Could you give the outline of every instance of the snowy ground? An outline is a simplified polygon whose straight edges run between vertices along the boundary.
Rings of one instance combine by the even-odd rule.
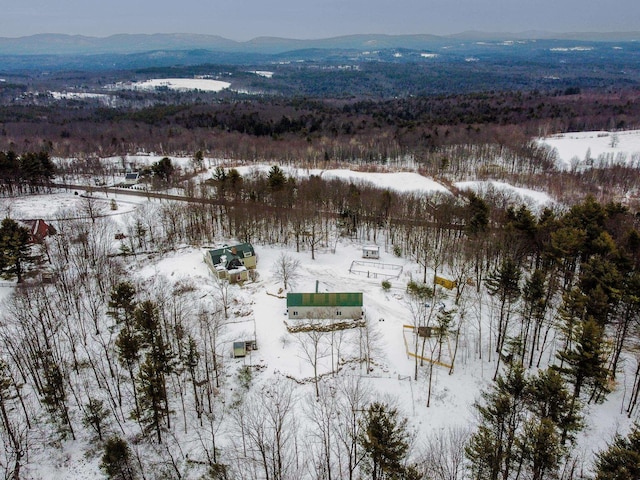
[[[516,187],[504,182],[490,181],[474,181],[458,182],[453,185],[462,190],[472,190],[481,196],[485,195],[491,191],[500,191],[507,194],[513,199],[514,203],[525,203],[531,210],[536,211],[546,206],[550,206],[555,202],[547,193],[534,190]]]
[[[412,321],[404,299],[404,290],[410,275],[419,276],[418,266],[410,260],[400,259],[381,247],[381,262],[403,264],[405,271],[388,292],[383,292],[379,280],[348,273],[351,261],[361,257],[361,245],[347,241],[338,243],[336,253],[319,252],[315,261],[311,260],[310,252],[286,251],[300,261],[302,275],[294,290],[304,292],[314,291],[317,280],[321,291],[363,291],[366,316],[371,320],[378,339],[378,351],[372,371],[367,373],[360,364],[347,364],[341,374],[362,376],[373,387],[375,399],[396,401],[419,440],[432,432],[441,432],[453,426],[473,426],[475,422],[473,403],[479,399],[480,391],[490,385],[496,363],[487,361],[486,341],[483,361],[479,359],[477,350],[478,340],[473,313],[469,312],[453,374],[443,367],[435,367],[431,406],[427,408],[427,366],[421,367],[418,380],[413,382],[414,360],[406,355],[402,326]],[[259,365],[263,367],[254,379],[256,385],[266,384],[284,375],[307,383],[299,387],[300,405],[313,391],[313,368],[303,354],[295,334],[288,334],[285,325],[286,300],[276,296],[281,285],[272,278],[271,269],[276,259],[285,249],[264,245],[255,245],[258,256],[259,281],[241,286],[232,286],[232,295],[239,300],[232,304],[230,321],[224,336],[225,361],[230,373],[245,365]],[[204,302],[211,302],[214,287],[200,249],[185,248],[159,258],[147,259],[135,267],[139,279],[152,281],[161,277],[172,284],[187,280],[197,284]],[[586,412],[587,425],[579,440],[578,449],[588,458],[607,443],[618,430],[625,432],[630,422],[622,412],[623,392],[630,388],[632,379],[622,376],[618,387],[605,404],[589,406]],[[102,478],[98,473],[97,460],[89,460],[80,453],[84,445],[70,442],[59,458],[51,459],[56,465],[42,464],[43,478]],[[253,338],[255,334],[259,349],[243,359],[233,359],[230,354],[233,341]],[[358,332],[348,332],[343,340],[343,356],[348,357]],[[331,370],[328,348],[318,371],[321,375]],[[452,307],[452,299],[444,299],[447,306]],[[486,314],[489,310],[488,304],[483,307]]]
[[[135,90],[153,90],[160,87],[165,87],[171,90],[187,91],[192,90],[197,90],[213,92],[217,92],[228,88],[231,84],[227,82],[212,79],[186,78],[163,78],[159,79],[152,79],[140,82],[134,82],[129,87]]]
[[[285,174],[294,178],[307,178],[312,175],[319,176],[325,179],[339,179],[362,185],[369,184],[380,188],[393,190],[401,193],[446,194],[451,193],[446,186],[432,179],[413,171],[377,172],[365,172],[346,169],[320,169],[298,168],[285,165],[279,165]],[[510,195],[514,203],[526,203],[530,206],[543,207],[553,203],[553,199],[546,193],[513,186],[505,182],[488,181],[459,182],[454,185],[461,190],[472,189],[477,192],[484,193],[491,189],[505,192]],[[233,162],[220,159],[204,158],[206,168],[205,172],[198,174],[196,180],[201,181],[210,179],[215,169],[219,167],[226,169],[235,168],[242,176],[267,175],[273,164],[254,164],[250,166],[235,166]],[[151,165],[161,160],[164,156],[153,153],[140,153],[140,154],[104,158],[101,160],[123,168],[135,170]],[[193,169],[193,157],[167,156],[171,160],[172,164],[181,168],[186,171]],[[109,178],[104,180],[109,184],[119,184],[124,178]],[[68,159],[55,159],[59,162],[66,162]]]
[[[90,200],[94,203],[96,214],[100,216],[121,216],[132,212],[139,204],[148,201],[143,198],[114,194],[107,196],[96,192],[88,199],[82,189],[75,192],[62,192],[45,195],[28,195],[19,197],[3,198],[0,204],[0,215],[18,219],[40,219],[55,222],[63,218],[86,216],[85,206]],[[117,209],[111,210],[111,200],[115,200]],[[76,211],[77,215],[70,215]]]
[[[478,318],[485,322],[492,306],[486,297],[475,304],[471,295],[453,375],[445,367],[436,367],[430,408],[426,408],[427,388],[427,367],[422,367],[417,381],[413,381],[414,360],[407,356],[402,326],[411,323],[411,316],[405,300],[404,290],[409,278],[422,278],[419,266],[409,259],[394,257],[390,247],[380,243],[380,262],[402,265],[403,271],[399,279],[391,281],[391,291],[383,292],[380,279],[348,273],[352,261],[362,259],[361,244],[339,239],[334,253],[329,249],[318,251],[316,260],[311,260],[310,251],[297,252],[267,245],[254,244],[258,257],[258,281],[230,287],[237,301],[233,303],[226,335],[227,366],[233,370],[247,364],[264,366],[256,381],[267,383],[277,375],[286,375],[307,383],[299,389],[306,394],[312,391],[313,369],[302,353],[296,335],[286,332],[286,301],[278,292],[281,286],[273,277],[272,267],[277,257],[284,252],[301,261],[301,275],[293,291],[312,292],[318,280],[320,291],[363,291],[366,314],[377,333],[379,348],[372,371],[366,373],[360,364],[345,364],[342,374],[359,375],[368,380],[381,399],[395,398],[419,436],[457,425],[474,425],[475,419],[472,406],[483,388],[490,384],[496,364],[489,360],[486,341],[477,335]],[[136,276],[141,279],[163,278],[172,283],[188,280],[194,282],[202,293],[202,302],[213,302],[214,285],[199,248],[186,247],[159,257],[140,259],[131,265]],[[579,448],[589,458],[591,451],[602,448],[618,429],[625,432],[630,424],[622,409],[625,392],[631,388],[632,375],[621,375],[617,389],[603,405],[588,406],[586,414],[587,425],[579,440]],[[445,192],[445,187],[414,172],[372,173],[343,170],[312,170],[281,167],[292,176],[321,175],[326,178],[347,178],[356,182],[368,182],[398,191]],[[58,219],[61,210],[77,209],[81,211],[86,200],[72,191],[48,195],[38,195],[2,200],[0,214],[20,218]],[[70,443],[62,461],[56,458],[57,467],[45,466],[50,478],[98,478],[96,462],[87,461]],[[145,204],[146,200],[117,195],[97,197],[99,212],[122,224],[129,213]],[[522,189],[496,182],[463,182],[455,186],[477,190],[489,187],[509,190],[534,204],[545,205],[552,201],[545,193]],[[254,333],[259,349],[243,359],[231,359],[230,354],[232,341],[254,337]],[[346,331],[342,353],[346,358],[354,347],[356,331]],[[270,164],[257,167],[238,167],[243,175],[268,171]],[[126,158],[140,163],[157,161],[162,157],[153,155],[140,155]],[[331,371],[331,354],[327,353],[321,361],[320,374]],[[0,283],[0,302],[10,293],[12,283]],[[620,131],[620,145],[632,145],[632,134],[626,140]],[[190,159],[182,157],[171,157],[186,167]],[[116,199],[118,210],[110,210],[111,197]],[[443,300],[448,307],[453,307],[452,298]],[[552,358],[554,352],[549,349],[544,358]],[[557,145],[563,145],[563,139],[557,138]],[[484,358],[479,358],[479,344]],[[212,161],[211,169],[220,161]],[[593,136],[594,141],[604,137]]]
[[[10,295],[15,285],[15,282],[7,281],[0,281],[0,306],[4,300],[5,299]]]
[[[600,131],[565,133],[539,139],[539,143],[547,145],[556,150],[559,167],[567,169],[572,168],[582,168],[602,162],[608,164],[616,163],[640,165],[640,130],[631,130],[629,131],[618,131],[614,132]]]

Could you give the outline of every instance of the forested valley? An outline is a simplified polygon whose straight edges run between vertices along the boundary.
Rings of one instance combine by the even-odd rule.
[[[305,97],[247,97],[230,92],[215,94],[203,92],[118,92],[119,107],[105,107],[97,100],[56,100],[44,93],[20,97],[29,92],[27,86],[9,85],[0,90],[5,96],[0,114],[0,150],[20,152],[44,150],[63,157],[120,155],[142,151],[164,154],[190,153],[200,150],[213,157],[253,161],[317,162],[324,161],[385,163],[410,155],[429,166],[439,161],[439,149],[452,146],[496,144],[516,149],[534,137],[569,131],[625,129],[635,129],[640,111],[639,92],[633,88],[621,88],[610,91],[574,88],[546,91],[491,91],[479,93],[408,97],[397,99],[370,99],[359,97],[336,99]]]

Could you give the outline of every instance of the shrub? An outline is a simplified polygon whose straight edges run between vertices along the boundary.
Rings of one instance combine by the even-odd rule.
[[[413,280],[410,280],[407,285],[407,293],[412,296],[417,298],[428,299],[433,296],[433,292],[432,288],[425,284],[417,282]]]

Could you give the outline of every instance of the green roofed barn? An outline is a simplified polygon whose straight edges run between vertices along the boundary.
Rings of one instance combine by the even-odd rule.
[[[356,293],[287,293],[287,304],[288,318],[293,320],[298,319],[325,319],[329,318],[344,319],[358,319],[363,317],[363,295],[360,291]]]

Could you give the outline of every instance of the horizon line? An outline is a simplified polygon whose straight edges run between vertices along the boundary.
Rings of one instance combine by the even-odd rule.
[[[466,35],[501,35],[514,37],[519,36],[529,39],[536,39],[535,35],[543,35],[546,40],[552,35],[569,36],[581,35],[590,36],[640,35],[640,30],[615,30],[597,31],[593,30],[575,31],[557,31],[532,29],[520,31],[467,30],[444,34],[428,33],[381,33],[377,32],[363,33],[348,33],[323,37],[301,38],[272,35],[262,35],[243,40],[238,40],[213,33],[167,32],[141,33],[122,32],[102,36],[77,33],[43,32],[19,36],[4,36],[0,35],[0,39],[11,40],[17,40],[43,36],[56,36],[79,37],[103,40],[115,37],[126,36],[146,36],[150,37],[163,35],[172,36],[182,35],[186,36],[215,37],[239,43],[247,43],[261,39],[275,39],[295,41],[318,41],[349,37],[368,36],[402,37],[425,36],[448,38]]]

